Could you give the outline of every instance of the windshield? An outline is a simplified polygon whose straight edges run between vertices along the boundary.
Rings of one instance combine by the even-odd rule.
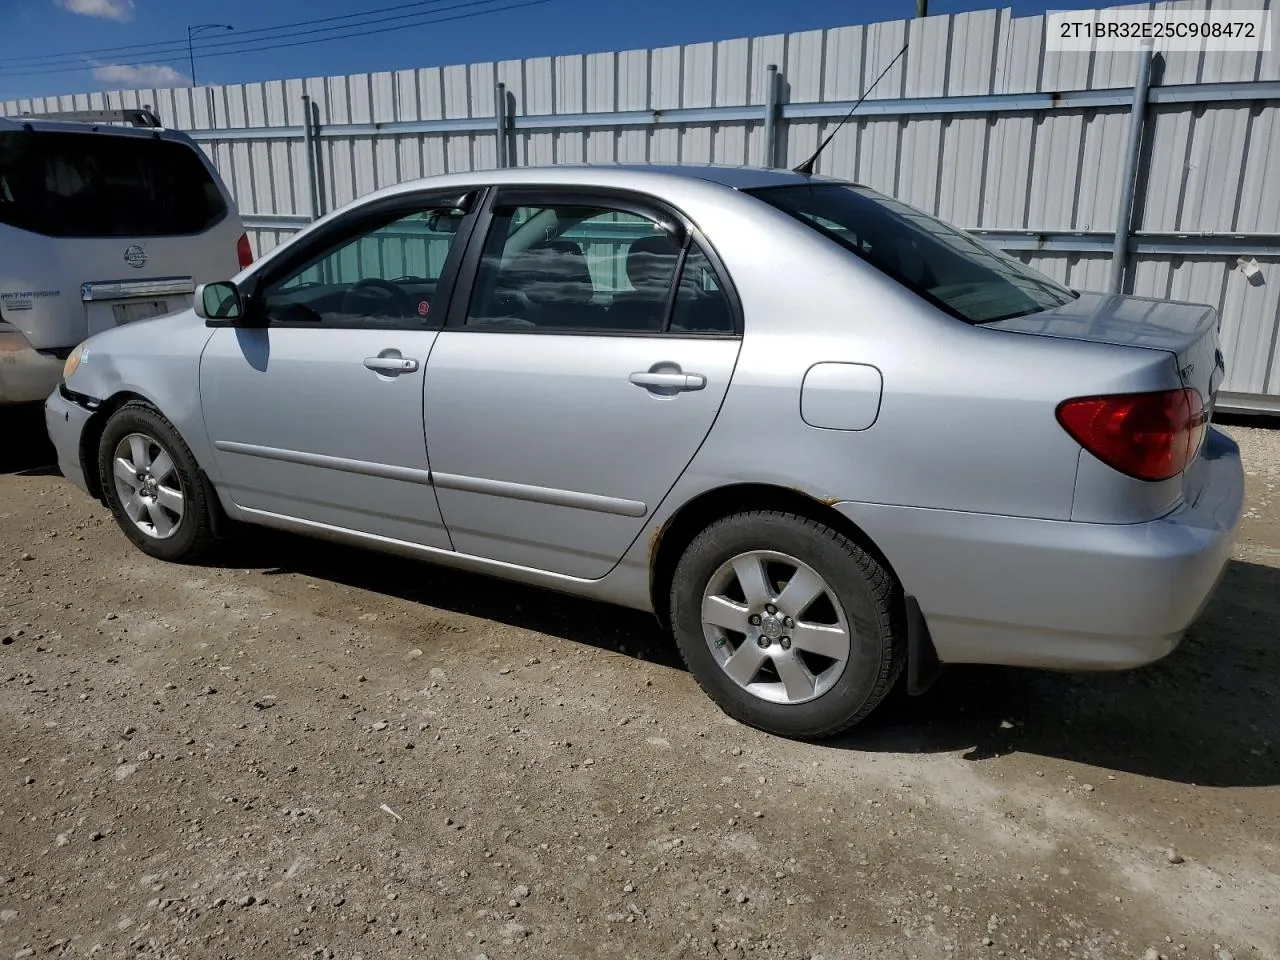
[[[831,183],[751,190],[747,192],[800,220],[954,316],[973,324],[987,323],[1058,307],[1076,297],[1075,293],[1017,261],[993,249],[968,234],[914,208],[865,187]]]

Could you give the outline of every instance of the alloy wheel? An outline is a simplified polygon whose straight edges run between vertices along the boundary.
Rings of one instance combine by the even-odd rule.
[[[124,512],[135,526],[148,537],[160,540],[169,538],[177,529],[184,515],[185,503],[183,487],[172,457],[154,438],[141,433],[130,433],[121,439],[114,452],[112,465],[115,489]]]
[[[795,558],[776,551],[756,550],[737,555],[718,568],[709,580],[702,601],[703,633],[717,663],[734,682],[759,699],[782,704],[800,704],[820,697],[836,683],[850,658],[851,642],[849,622],[835,592],[813,568]]]

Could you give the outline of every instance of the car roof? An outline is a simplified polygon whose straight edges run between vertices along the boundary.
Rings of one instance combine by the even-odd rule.
[[[793,171],[746,166],[699,164],[584,164],[580,165],[560,165],[556,167],[534,167],[510,172],[526,174],[535,179],[548,169],[562,169],[579,172],[609,170],[624,174],[642,174],[702,180],[737,189],[749,189],[805,183],[806,177]]]
[[[15,132],[28,128],[35,131],[109,135],[144,138],[158,138],[190,142],[188,136],[181,131],[160,127],[140,127],[103,121],[65,120],[18,116],[0,116],[0,132]]]
[[[363,200],[426,189],[449,188],[466,188],[492,185],[503,186],[535,185],[616,188],[658,192],[681,184],[706,183],[737,190],[778,187],[818,182],[844,182],[820,176],[808,176],[790,171],[755,167],[706,164],[617,164],[601,163],[507,168],[438,175],[400,183],[365,196]]]

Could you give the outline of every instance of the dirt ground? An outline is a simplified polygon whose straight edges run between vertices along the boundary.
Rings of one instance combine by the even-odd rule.
[[[1069,676],[1012,670],[952,668],[925,698],[901,699],[842,741],[818,747],[775,739],[728,721],[698,690],[648,616],[357,551],[264,533],[236,543],[208,567],[165,566],[131,549],[105,510],[58,477],[38,429],[4,414],[0,502],[0,955],[210,958],[815,958],[1280,958],[1280,431],[1229,427],[1245,448],[1250,500],[1237,553],[1215,600],[1178,652],[1156,666],[1121,675]]]

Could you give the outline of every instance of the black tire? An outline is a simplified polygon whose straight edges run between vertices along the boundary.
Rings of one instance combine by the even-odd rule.
[[[780,511],[758,511],[733,515],[711,524],[692,541],[677,564],[671,591],[671,618],[674,635],[685,664],[706,693],[733,719],[774,734],[799,739],[825,739],[848,729],[869,715],[892,689],[905,663],[905,632],[895,611],[896,581],[877,560],[844,535],[812,519]],[[702,597],[716,571],[737,555],[758,550],[776,551],[802,561],[822,578],[842,607],[851,632],[851,650],[842,672],[826,692],[804,703],[775,703],[756,696],[730,678],[714,657],[702,623]]]
[[[143,552],[162,560],[183,563],[195,561],[209,549],[215,539],[209,497],[196,461],[188,447],[172,424],[148,404],[137,401],[126,404],[112,414],[104,428],[98,450],[98,467],[104,499],[123,532]],[[171,534],[162,539],[146,534],[129,516],[121,500],[114,474],[114,454],[122,439],[136,433],[150,437],[170,457],[181,486],[183,512]]]

